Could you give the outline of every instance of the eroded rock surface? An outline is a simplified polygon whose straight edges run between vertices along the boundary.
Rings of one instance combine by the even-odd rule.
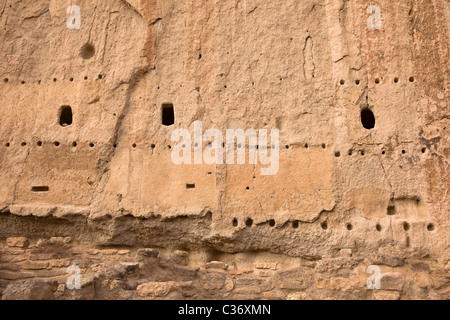
[[[204,298],[269,299],[449,299],[450,254],[448,228],[450,177],[449,108],[450,2],[445,0],[417,1],[318,0],[234,1],[122,0],[69,2],[56,0],[0,0],[0,124],[0,291],[4,299],[200,299]],[[193,130],[196,120],[206,129],[278,129],[280,133],[279,171],[274,176],[261,175],[261,164],[175,165],[170,158],[175,145],[170,136],[175,129]],[[68,267],[76,265],[81,270],[82,288],[73,290],[67,289]],[[369,266],[380,266],[380,288],[372,290],[367,287]],[[163,109],[173,107],[174,125],[164,124]],[[207,141],[197,148],[209,148]]]

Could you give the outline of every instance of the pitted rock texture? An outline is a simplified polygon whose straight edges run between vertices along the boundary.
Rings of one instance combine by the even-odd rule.
[[[25,0],[0,0],[0,124],[0,246],[0,288],[4,298],[124,298],[276,298],[448,299],[450,257],[448,227],[450,184],[449,99],[450,1],[440,0],[421,1],[315,0],[237,1],[119,0],[97,1]],[[175,143],[170,138],[175,129],[186,129],[193,133],[195,121],[202,121],[203,129],[280,130],[280,161],[277,175],[263,177],[260,165],[175,165],[170,158]],[[66,293],[62,279],[56,292],[52,281],[73,264],[80,264],[87,282],[83,290]],[[134,253],[122,262],[139,264],[134,267],[126,265],[119,278],[107,272],[108,254],[84,256],[86,252],[118,249]],[[146,250],[151,259],[157,259],[152,250],[187,252],[189,264],[172,261],[136,262],[138,250]],[[369,265],[383,265],[382,291],[368,290],[366,270]],[[368,28],[369,6],[380,7],[380,28]],[[80,8],[80,29],[70,27],[73,5]],[[163,123],[163,107],[173,106],[174,125]],[[234,274],[243,268],[252,270],[251,280]],[[53,245],[49,238],[70,238],[71,243]],[[258,256],[258,273],[244,260]],[[55,273],[53,260],[63,263]],[[216,268],[221,264],[233,265],[233,269]],[[207,141],[198,148],[209,148]]]

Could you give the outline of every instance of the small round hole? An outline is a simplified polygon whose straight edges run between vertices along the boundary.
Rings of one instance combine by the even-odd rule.
[[[380,224],[378,224],[376,225],[376,229],[378,232],[382,231],[382,228]]]
[[[378,78],[376,78],[375,81],[376,84],[380,84],[380,79]]]
[[[410,224],[407,222],[403,222],[403,228],[406,232],[407,231],[410,229]]]
[[[398,83],[399,82],[399,78],[397,77],[394,78],[394,83]]]
[[[113,144],[113,148],[117,148],[117,144]]]
[[[235,227],[239,226],[238,225],[238,221],[235,217],[232,222],[232,225]]]
[[[409,80],[411,83],[415,81],[415,78],[414,77],[410,77]]]
[[[9,79],[7,78],[5,78],[3,79],[4,83],[8,83],[9,81]]]
[[[340,80],[340,85],[344,85],[345,84],[345,80],[341,79],[343,80]]]
[[[80,51],[80,56],[84,59],[86,60],[92,58],[95,54],[95,48],[92,44],[88,43],[87,43],[85,44],[84,44]]]
[[[57,78],[53,78],[53,82],[57,82]]]
[[[360,80],[357,80],[355,81],[356,85],[360,85]]]
[[[306,143],[304,147],[306,148],[304,149],[306,149],[310,148],[309,147],[308,143],[307,145]]]
[[[95,145],[94,143],[89,143],[89,147],[93,148]]]
[[[56,141],[55,140],[54,145],[55,147],[59,147],[60,146],[60,142]]]
[[[288,145],[286,145],[285,148],[288,149],[291,147]]]
[[[323,144],[321,145],[322,149],[326,149],[326,144]]]
[[[402,150],[402,154],[406,154],[406,150]]]
[[[168,149],[171,150],[172,150],[172,149],[171,145],[168,145]]]
[[[132,145],[133,148],[136,148],[137,146],[134,142]]]
[[[321,223],[321,228],[324,230],[328,229],[328,225],[327,221],[325,221]]]
[[[423,154],[426,153],[426,148],[425,147],[421,149],[421,151]]]
[[[43,141],[37,141],[37,144],[36,142],[37,146],[41,147],[43,143],[41,142]]]
[[[22,142],[21,145],[23,147],[24,147],[28,144],[26,142]]]
[[[151,148],[154,149],[155,149],[156,145],[155,144],[151,144]]]
[[[73,141],[75,142],[72,142],[72,146],[75,147],[77,147],[77,142]]]
[[[361,156],[365,156],[365,151],[363,150],[360,151]]]
[[[247,218],[245,223],[247,227],[251,227],[253,224],[253,220],[251,218]]]
[[[352,224],[348,223],[346,226],[347,230],[351,231],[352,229],[353,231],[353,227]]]
[[[88,80],[88,76],[86,76],[85,75],[84,80]]]
[[[99,74],[98,77],[99,80],[103,79],[103,75],[101,74]]]
[[[292,223],[292,227],[295,229],[299,228],[299,221],[295,221]]]
[[[75,81],[74,80],[74,78],[72,77],[68,80],[71,82]]]
[[[427,225],[427,230],[430,231],[434,231],[435,229],[435,228],[434,224],[431,223]]]
[[[349,150],[348,153],[349,156],[352,156],[353,154],[353,150]]]
[[[5,144],[6,147],[10,147],[11,145],[9,142]]]
[[[274,227],[275,225],[275,221],[276,220],[273,219],[269,220],[269,223],[270,227]]]
[[[247,185],[246,190],[249,191],[250,189],[249,185],[248,187]]]
[[[21,81],[22,86],[24,83],[25,85],[25,81]]]
[[[383,149],[381,153],[383,154],[381,155],[383,155],[387,154],[386,153],[385,149],[384,151]]]
[[[336,152],[335,153],[335,157],[338,157],[336,158],[341,157],[341,153],[338,151]]]

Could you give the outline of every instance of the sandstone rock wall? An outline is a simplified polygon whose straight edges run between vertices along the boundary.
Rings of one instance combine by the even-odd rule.
[[[51,297],[83,297],[87,295],[60,291],[66,266],[78,263],[87,277],[114,262],[133,263],[131,279],[144,286],[124,293],[129,274],[93,276],[91,298],[126,298],[151,297],[150,291],[165,292],[160,297],[221,298],[248,298],[295,297],[328,298],[448,298],[450,259],[448,227],[450,178],[449,155],[450,1],[401,0],[234,1],[120,0],[99,1],[25,0],[0,0],[0,122],[0,247],[0,288],[6,288],[4,297],[15,298],[32,294],[21,281],[27,278],[39,283],[29,288],[44,286]],[[263,177],[260,165],[176,165],[170,160],[174,144],[170,136],[175,129],[194,130],[194,121],[202,121],[203,129],[280,129],[280,161],[277,175]],[[189,253],[189,271],[177,271],[155,257],[150,263],[139,260],[138,249],[155,248],[169,255],[177,249]],[[367,266],[381,264],[396,284],[391,291],[371,291],[365,286]],[[162,125],[163,105],[174,106],[175,125]],[[49,241],[54,237],[71,239],[70,250],[55,249]],[[210,273],[204,264],[218,260],[233,267]],[[17,248],[6,240],[25,236],[31,247]],[[380,9],[380,23],[374,28],[367,23],[376,12],[372,5]],[[41,250],[51,252],[51,258],[33,259]],[[290,280],[303,283],[294,289],[281,287]],[[372,257],[386,254],[396,257],[374,262]],[[257,263],[277,266],[274,270],[257,269]],[[62,117],[64,109],[72,112],[70,124]],[[98,250],[114,250],[117,254],[89,254]],[[351,249],[353,258],[339,256]],[[332,264],[324,273],[320,266]],[[60,287],[53,287],[54,275]],[[198,148],[209,148],[207,141]],[[78,20],[75,7],[81,9]]]

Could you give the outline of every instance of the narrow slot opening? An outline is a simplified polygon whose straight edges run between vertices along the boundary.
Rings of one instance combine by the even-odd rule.
[[[47,192],[49,191],[49,187],[47,186],[33,186],[31,189],[32,192]]]

